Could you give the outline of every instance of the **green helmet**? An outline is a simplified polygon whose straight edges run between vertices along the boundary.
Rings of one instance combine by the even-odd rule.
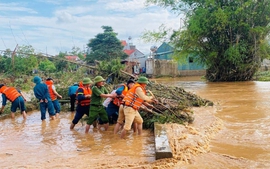
[[[85,85],[86,84],[92,84],[93,83],[90,78],[84,78],[82,83]]]
[[[149,83],[148,78],[147,78],[143,76],[139,77],[140,78],[136,81],[139,83],[149,84],[147,83]]]
[[[96,83],[105,81],[105,79],[101,76],[97,76],[94,78],[94,82],[96,85]]]

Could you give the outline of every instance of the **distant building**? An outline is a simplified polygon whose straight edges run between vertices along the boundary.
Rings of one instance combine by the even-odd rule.
[[[146,67],[145,63],[146,63],[147,58],[142,52],[137,49],[135,45],[134,46],[131,40],[133,39],[130,37],[129,36],[129,40],[128,42],[124,40],[121,41],[122,47],[123,45],[123,51],[128,55],[128,59],[127,57],[126,61],[135,62],[139,63],[139,68],[141,68],[141,69]]]
[[[155,55],[155,59],[159,59],[172,60],[172,57],[174,49],[171,45],[165,42],[163,42],[159,48],[158,46],[158,48]],[[182,63],[178,63],[178,70],[203,70],[205,69],[204,65],[199,64],[195,62],[194,61],[194,57],[191,56],[187,58],[186,62]]]
[[[69,55],[71,56],[65,56],[65,57],[67,60],[76,62],[80,61],[80,58],[78,56],[74,55]]]
[[[171,60],[172,58],[173,53],[174,49],[172,46],[165,42],[163,42],[157,49],[154,54],[154,59],[159,59],[163,60],[163,59],[167,60]]]
[[[152,58],[147,60],[146,73],[150,75],[156,76],[157,75],[169,75],[173,76],[180,75],[188,76],[193,75],[204,75],[205,73],[205,69],[204,65],[199,64],[195,62],[194,61],[194,57],[191,56],[187,58],[187,60],[183,63],[178,63],[174,61],[172,57],[173,55],[174,50],[173,46],[165,42],[163,42],[157,49],[153,54]]]

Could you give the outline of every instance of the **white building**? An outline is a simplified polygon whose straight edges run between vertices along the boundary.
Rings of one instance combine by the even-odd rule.
[[[134,46],[131,40],[133,38],[129,37],[129,41],[128,42],[124,40],[121,41],[123,48],[124,46],[123,50],[128,56],[129,57],[125,60],[132,62],[138,62],[139,64],[139,68],[145,68],[146,66],[146,64],[147,56],[146,56],[136,48],[135,44]]]

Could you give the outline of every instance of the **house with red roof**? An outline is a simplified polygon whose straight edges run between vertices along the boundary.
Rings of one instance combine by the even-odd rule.
[[[132,42],[131,41],[131,37],[128,37],[129,41],[128,42],[124,40],[121,41],[122,47],[123,45],[123,50],[128,56],[129,57],[125,60],[131,62],[134,62],[132,63],[137,62],[138,64],[138,65],[134,67],[137,67],[139,69],[145,68],[146,66],[146,62],[147,58],[142,52],[137,49],[135,45],[134,46]],[[137,72],[140,70],[134,70]]]
[[[70,61],[74,61],[75,62],[80,61],[80,58],[78,56],[74,55],[69,55],[71,56],[65,56],[66,59]]]

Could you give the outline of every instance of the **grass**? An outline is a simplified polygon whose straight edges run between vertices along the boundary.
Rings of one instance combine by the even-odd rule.
[[[254,77],[253,75],[253,80],[260,81],[270,81],[270,71],[262,71],[255,73]]]

